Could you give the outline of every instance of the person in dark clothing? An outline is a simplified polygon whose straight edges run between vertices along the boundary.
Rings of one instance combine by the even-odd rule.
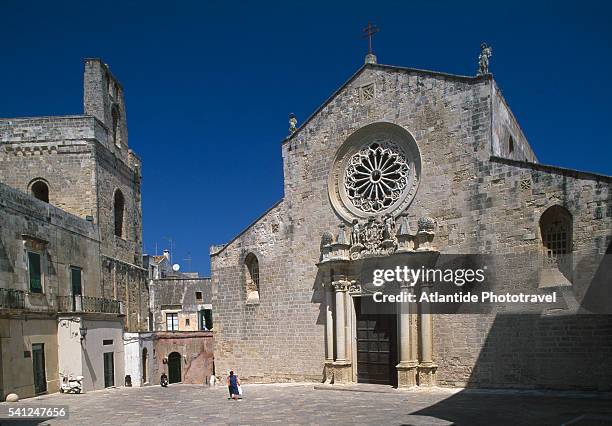
[[[230,398],[237,400],[239,394],[239,390],[238,387],[240,383],[237,376],[236,375],[235,376],[233,371],[230,371],[230,374],[227,382],[230,395]]]

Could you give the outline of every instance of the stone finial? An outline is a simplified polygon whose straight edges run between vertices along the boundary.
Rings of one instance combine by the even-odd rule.
[[[411,235],[411,232],[407,216],[401,216],[399,219],[399,226],[397,227],[397,231],[396,235],[399,237],[400,236],[404,236]]]
[[[435,228],[435,221],[433,218],[429,217],[423,217],[418,220],[418,231],[421,232],[433,232]]]
[[[333,236],[330,232],[326,231],[322,234],[321,241],[321,247],[323,247],[329,245],[333,243]]]
[[[418,228],[417,237],[418,251],[431,251],[436,249],[431,244],[435,234],[435,229],[436,223],[434,219],[430,217],[423,217],[418,220]]]
[[[365,57],[365,64],[377,64],[377,56],[372,53],[368,53]]]
[[[398,218],[398,222],[396,236],[398,244],[398,247],[397,251],[400,252],[412,251],[414,248],[414,237],[411,232],[409,224],[408,217],[404,215]]]
[[[295,114],[294,113],[290,113],[289,116],[289,133],[292,134],[297,130],[297,119]]]
[[[347,242],[345,230],[345,224],[343,223],[342,222],[339,226],[339,233],[336,241],[338,245],[339,244],[347,244]]]
[[[492,47],[488,46],[487,44],[483,42],[480,47],[481,47],[481,52],[479,56],[479,66],[477,76],[485,75],[490,74],[489,69],[489,59],[492,55]]]

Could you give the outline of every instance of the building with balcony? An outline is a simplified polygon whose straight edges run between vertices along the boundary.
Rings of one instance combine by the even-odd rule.
[[[140,160],[128,147],[126,118],[123,89],[106,64],[98,59],[86,59],[84,75],[84,114],[72,116],[0,119],[0,398],[15,392],[22,398],[59,390],[60,374],[84,376],[84,391],[123,384],[125,373],[123,331],[144,331],[148,329],[149,306],[146,272],[142,265],[142,234],[140,196]]]

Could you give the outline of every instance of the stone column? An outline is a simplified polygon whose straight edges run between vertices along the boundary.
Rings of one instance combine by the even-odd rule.
[[[346,290],[343,285],[342,281],[334,282],[335,286],[336,310],[335,314],[336,340],[336,361],[341,362],[347,360],[346,355],[346,344],[345,321],[345,306]]]
[[[333,333],[334,335],[333,310],[333,288],[331,284],[325,285],[326,305],[326,362],[333,362],[334,358],[334,340]]]
[[[413,342],[414,332],[412,325],[413,319],[412,312],[416,305],[407,301],[399,304],[399,356],[400,363],[396,366],[398,377],[398,387],[403,388],[417,386],[417,371],[418,361],[416,355],[416,349]],[[407,283],[400,287],[401,292],[407,295],[413,294],[412,288]]]
[[[433,331],[432,316],[430,312],[430,306],[428,302],[421,302],[420,331],[421,363],[418,366],[418,385],[427,387],[436,385],[436,375],[437,365],[433,360]],[[429,292],[432,286],[432,283],[422,283],[421,288],[422,292]]]
[[[346,319],[346,300],[348,288],[350,283],[342,278],[341,280],[333,282],[335,293],[335,333],[336,355],[336,359],[334,363],[334,383],[346,383],[351,381],[350,369],[351,365],[347,358]]]
[[[334,333],[333,300],[334,295],[333,293],[334,289],[332,283],[330,282],[324,285],[325,289],[326,303],[326,345],[325,364],[324,375],[326,384],[331,384],[334,377],[334,369],[333,365],[334,357]]]

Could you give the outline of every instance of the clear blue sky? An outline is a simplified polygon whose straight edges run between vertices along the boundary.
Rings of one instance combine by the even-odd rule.
[[[379,63],[474,75],[481,40],[493,45],[491,69],[541,162],[612,175],[612,88],[612,9],[607,1],[546,2],[528,1],[498,2],[417,1],[275,2],[112,2],[47,2],[4,0],[0,5],[2,52],[0,59],[0,117],[82,114],[82,60],[86,57],[101,57],[121,81],[126,92],[129,145],[143,158],[143,232],[145,252],[154,253],[156,241],[160,252],[168,244],[164,237],[172,236],[175,246],[174,261],[186,266],[185,257],[191,253],[193,270],[209,274],[208,246],[230,240],[282,196],[282,170],[280,142],[286,134],[288,112],[295,112],[301,122],[362,64],[367,45],[359,33],[370,19],[382,29],[373,42]]]

